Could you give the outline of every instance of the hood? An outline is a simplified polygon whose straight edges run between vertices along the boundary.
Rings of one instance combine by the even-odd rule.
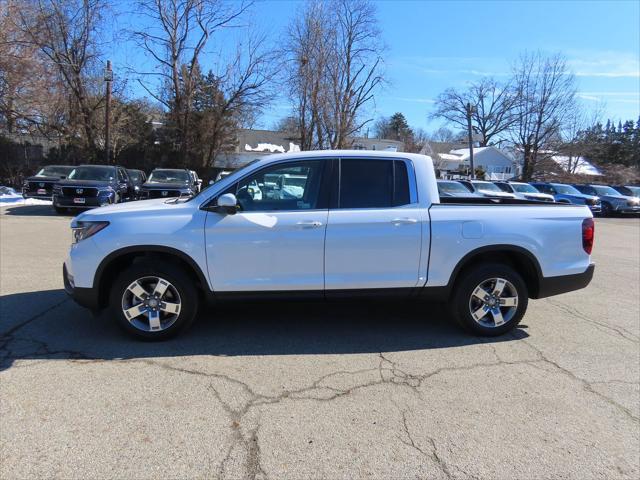
[[[513,194],[506,192],[498,192],[490,190],[478,189],[477,191],[484,196],[496,197],[501,198],[515,198],[517,197]]]
[[[521,192],[521,193],[524,197],[535,198],[544,199],[548,199],[553,200],[553,196],[549,194],[541,193],[525,192]]]
[[[586,200],[599,200],[599,197],[591,195],[579,193],[575,194],[563,194],[561,193],[557,196],[572,198],[578,198]]]
[[[58,181],[61,187],[104,187],[113,185],[116,181],[105,181],[83,180],[72,180],[67,179]]]
[[[602,200],[605,200],[611,202],[633,202],[636,197],[630,196],[626,196],[621,194],[619,195],[605,195],[598,197]]]
[[[53,176],[33,176],[26,178],[25,181],[34,182],[59,182],[64,180],[59,177]]]
[[[442,197],[447,197],[468,198],[478,198],[482,196],[475,193],[467,192],[457,192],[455,193],[443,192],[439,194]]]
[[[132,202],[128,202],[110,205],[93,209],[83,213],[76,217],[79,220],[109,220],[109,217],[113,215],[144,213],[152,216],[155,211],[165,211],[172,208],[184,209],[185,208],[193,208],[193,204],[185,204],[185,202],[172,203],[165,198],[158,199],[142,200]]]
[[[189,189],[191,188],[189,184],[181,182],[165,183],[155,183],[145,182],[142,186],[143,189],[154,190],[160,190],[183,189]]]

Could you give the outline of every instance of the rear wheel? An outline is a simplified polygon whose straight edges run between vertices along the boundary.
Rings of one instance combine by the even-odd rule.
[[[191,278],[179,267],[167,262],[148,263],[145,262],[133,265],[120,274],[113,286],[110,297],[110,307],[118,322],[127,332],[138,338],[146,340],[162,340],[170,338],[187,329],[192,323],[196,315],[198,303],[198,293]]]
[[[450,306],[453,318],[464,328],[478,335],[487,336],[495,336],[503,334],[513,329],[521,320],[526,310],[528,303],[528,291],[525,283],[518,273],[509,266],[501,264],[488,264],[474,267],[462,273],[462,277],[456,285]]]

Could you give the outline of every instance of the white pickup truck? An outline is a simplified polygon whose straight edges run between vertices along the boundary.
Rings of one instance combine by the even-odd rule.
[[[192,323],[203,300],[211,299],[303,296],[322,299],[350,296],[396,296],[447,302],[454,318],[475,335],[500,335],[514,328],[523,317],[529,298],[540,298],[586,287],[595,271],[590,256],[594,238],[593,216],[586,206],[533,202],[513,199],[439,198],[432,160],[426,156],[391,152],[323,151],[271,155],[250,163],[191,198],[157,199],[103,207],[80,214],[72,221],[73,243],[63,269],[65,289],[80,304],[96,311],[110,306],[114,317],[130,334],[149,339],[163,339],[181,332]],[[285,188],[278,178],[296,178],[296,188]]]

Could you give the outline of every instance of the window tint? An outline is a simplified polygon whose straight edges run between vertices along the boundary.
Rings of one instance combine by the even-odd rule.
[[[286,163],[267,167],[244,179],[225,191],[224,193],[235,193],[242,211],[253,211],[304,210],[317,208],[323,163],[319,160]]]
[[[408,174],[405,162],[388,160],[348,159],[342,159],[340,169],[340,179],[339,208],[387,208],[400,205],[410,204],[410,198]]]

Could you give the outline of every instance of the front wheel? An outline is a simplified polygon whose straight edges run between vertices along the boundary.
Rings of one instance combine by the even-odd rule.
[[[113,285],[110,296],[110,307],[118,322],[127,332],[140,339],[149,340],[162,340],[170,338],[187,329],[195,319],[198,303],[198,293],[191,278],[179,267],[167,262],[143,262],[133,265],[120,274]]]
[[[464,328],[478,335],[485,336],[496,336],[501,335],[513,329],[521,320],[526,310],[528,303],[528,292],[527,287],[521,276],[509,266],[501,264],[487,264],[474,267],[462,273],[451,300],[450,308],[453,318]]]

